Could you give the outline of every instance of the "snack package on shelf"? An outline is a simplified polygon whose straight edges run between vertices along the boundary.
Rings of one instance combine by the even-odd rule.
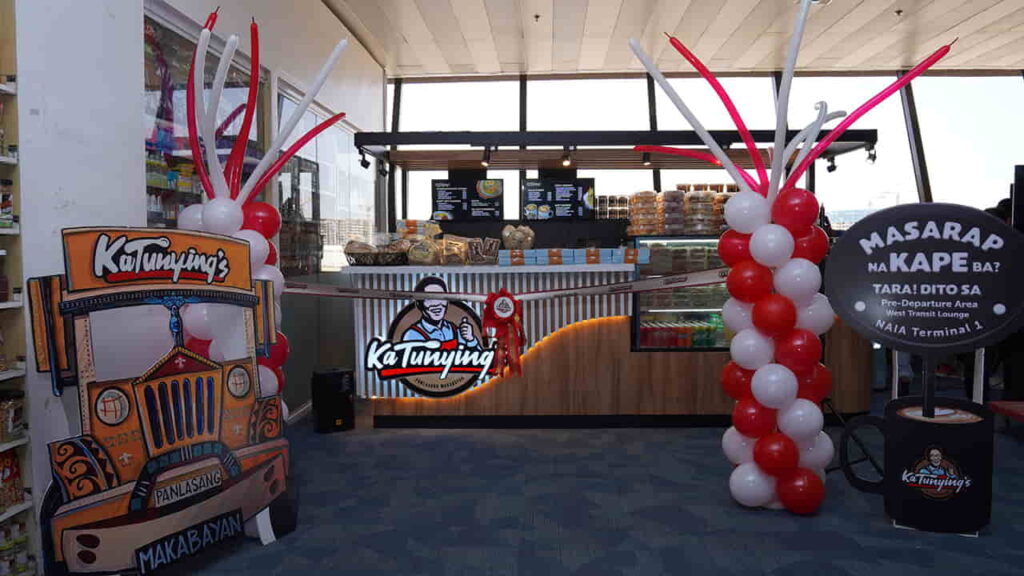
[[[435,238],[440,235],[442,231],[438,223],[432,220],[427,220],[423,221],[417,220],[398,220],[396,228],[399,238],[412,238],[417,237]]]
[[[471,242],[470,238],[447,234],[443,237],[442,250],[442,258],[441,263],[445,265],[465,265],[469,263],[469,247]]]
[[[407,259],[409,264],[420,265],[436,265],[441,263],[442,253],[442,248],[439,241],[429,238],[424,238],[414,242],[407,252]]]
[[[502,229],[502,241],[506,250],[525,250],[532,249],[535,241],[535,233],[530,227],[523,225],[519,226],[507,225]]]
[[[633,195],[629,201],[629,215],[630,223],[626,233],[632,236],[657,235],[662,233],[663,223],[663,213],[660,208],[659,195],[652,191],[641,191]]]
[[[24,410],[24,392],[19,390],[0,391],[0,443],[8,442],[24,437],[26,425]]]
[[[0,510],[21,504],[25,499],[20,468],[18,455],[16,450],[8,450],[0,454]]]

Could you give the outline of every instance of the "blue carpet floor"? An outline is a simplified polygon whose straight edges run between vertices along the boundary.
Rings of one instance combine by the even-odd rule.
[[[722,429],[473,430],[373,430],[323,435],[314,434],[308,420],[291,429],[294,480],[301,486],[299,528],[272,546],[262,547],[252,540],[238,541],[166,570],[165,574],[254,575],[394,575],[413,576],[556,575],[765,574],[811,576],[856,575],[1020,574],[1024,565],[1024,433],[997,433],[993,523],[978,539],[894,529],[885,518],[881,497],[855,491],[838,471],[828,476],[826,502],[819,514],[805,519],[780,511],[752,511],[737,506],[728,495],[727,480],[731,467],[719,450]]]

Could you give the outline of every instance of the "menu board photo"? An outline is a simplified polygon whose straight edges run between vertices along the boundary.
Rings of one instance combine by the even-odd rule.
[[[436,221],[502,220],[503,180],[497,179],[488,179],[465,182],[446,180],[432,180],[432,219]]]
[[[563,180],[555,179],[525,179],[522,188],[522,218],[526,220],[571,219],[593,219],[596,205],[596,197],[593,178]]]

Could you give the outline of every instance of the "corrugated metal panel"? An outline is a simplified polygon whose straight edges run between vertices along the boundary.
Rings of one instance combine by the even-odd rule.
[[[517,294],[536,291],[571,288],[628,281],[634,277],[630,271],[606,272],[592,272],[582,269],[578,272],[496,273],[450,272],[439,270],[435,273],[412,271],[407,273],[363,274],[352,275],[353,286],[359,288],[413,290],[417,282],[425,276],[438,276],[446,282],[450,291],[488,293],[504,287]],[[527,348],[564,326],[587,319],[631,314],[631,298],[627,295],[617,295],[551,299],[523,304]],[[393,300],[355,300],[354,305],[356,324],[356,377],[358,394],[362,397],[407,397],[418,396],[396,380],[381,381],[375,373],[366,371],[364,354],[371,336],[386,336],[391,321],[408,302]],[[471,304],[478,315],[483,313],[481,305]]]

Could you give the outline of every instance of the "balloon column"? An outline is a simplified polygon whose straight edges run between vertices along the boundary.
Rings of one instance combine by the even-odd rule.
[[[278,265],[278,251],[273,241],[281,226],[281,215],[272,204],[252,200],[295,153],[324,130],[342,118],[344,114],[335,115],[299,138],[286,151],[282,148],[315,96],[323,85],[347,44],[347,39],[338,43],[304,97],[280,129],[265,155],[259,161],[243,184],[242,180],[247,144],[256,105],[259,82],[259,30],[255,20],[251,25],[251,64],[248,94],[240,129],[224,165],[217,152],[216,117],[228,70],[238,45],[238,37],[233,35],[228,38],[214,77],[208,101],[204,102],[206,52],[217,17],[217,11],[210,14],[200,34],[187,83],[187,114],[189,141],[197,176],[208,199],[207,203],[188,206],[179,213],[178,224],[182,228],[232,236],[249,242],[253,278],[273,282],[278,326],[281,321],[280,301],[285,281]],[[186,347],[217,362],[245,356],[245,328],[242,313],[234,306],[211,304],[191,304],[182,309],[182,319],[187,337]],[[261,396],[277,395],[285,384],[282,368],[289,354],[288,339],[277,331],[277,343],[271,348],[269,356],[259,359],[258,376]],[[289,411],[282,401],[282,409],[286,419]]]
[[[774,146],[769,174],[750,133],[724,88],[700,60],[682,43],[670,36],[670,44],[709,82],[731,116],[750,155],[756,177],[738,168],[709,134],[635,40],[630,41],[633,52],[706,145],[710,152],[659,146],[636,146],[637,151],[673,154],[708,161],[725,169],[742,190],[727,202],[723,213],[730,228],[719,240],[720,259],[730,268],[726,284],[731,297],[721,311],[726,326],[735,333],[730,345],[731,359],[721,374],[721,385],[734,401],[733,424],[722,437],[723,453],[736,466],[728,482],[733,498],[745,507],[782,507],[796,514],[814,514],[824,499],[824,469],[834,455],[833,443],[824,430],[820,402],[832,392],[832,374],[819,360],[823,354],[819,336],[830,330],[835,316],[827,297],[820,292],[822,278],[819,267],[828,250],[828,236],[816,223],[820,207],[813,193],[796,187],[805,171],[851,124],[947,54],[951,46],[944,46],[844,119],[818,143],[819,132],[827,122],[846,116],[844,112],[828,113],[826,102],[817,103],[817,118],[786,144],[789,91],[811,0],[802,0],[790,42],[778,97]]]

